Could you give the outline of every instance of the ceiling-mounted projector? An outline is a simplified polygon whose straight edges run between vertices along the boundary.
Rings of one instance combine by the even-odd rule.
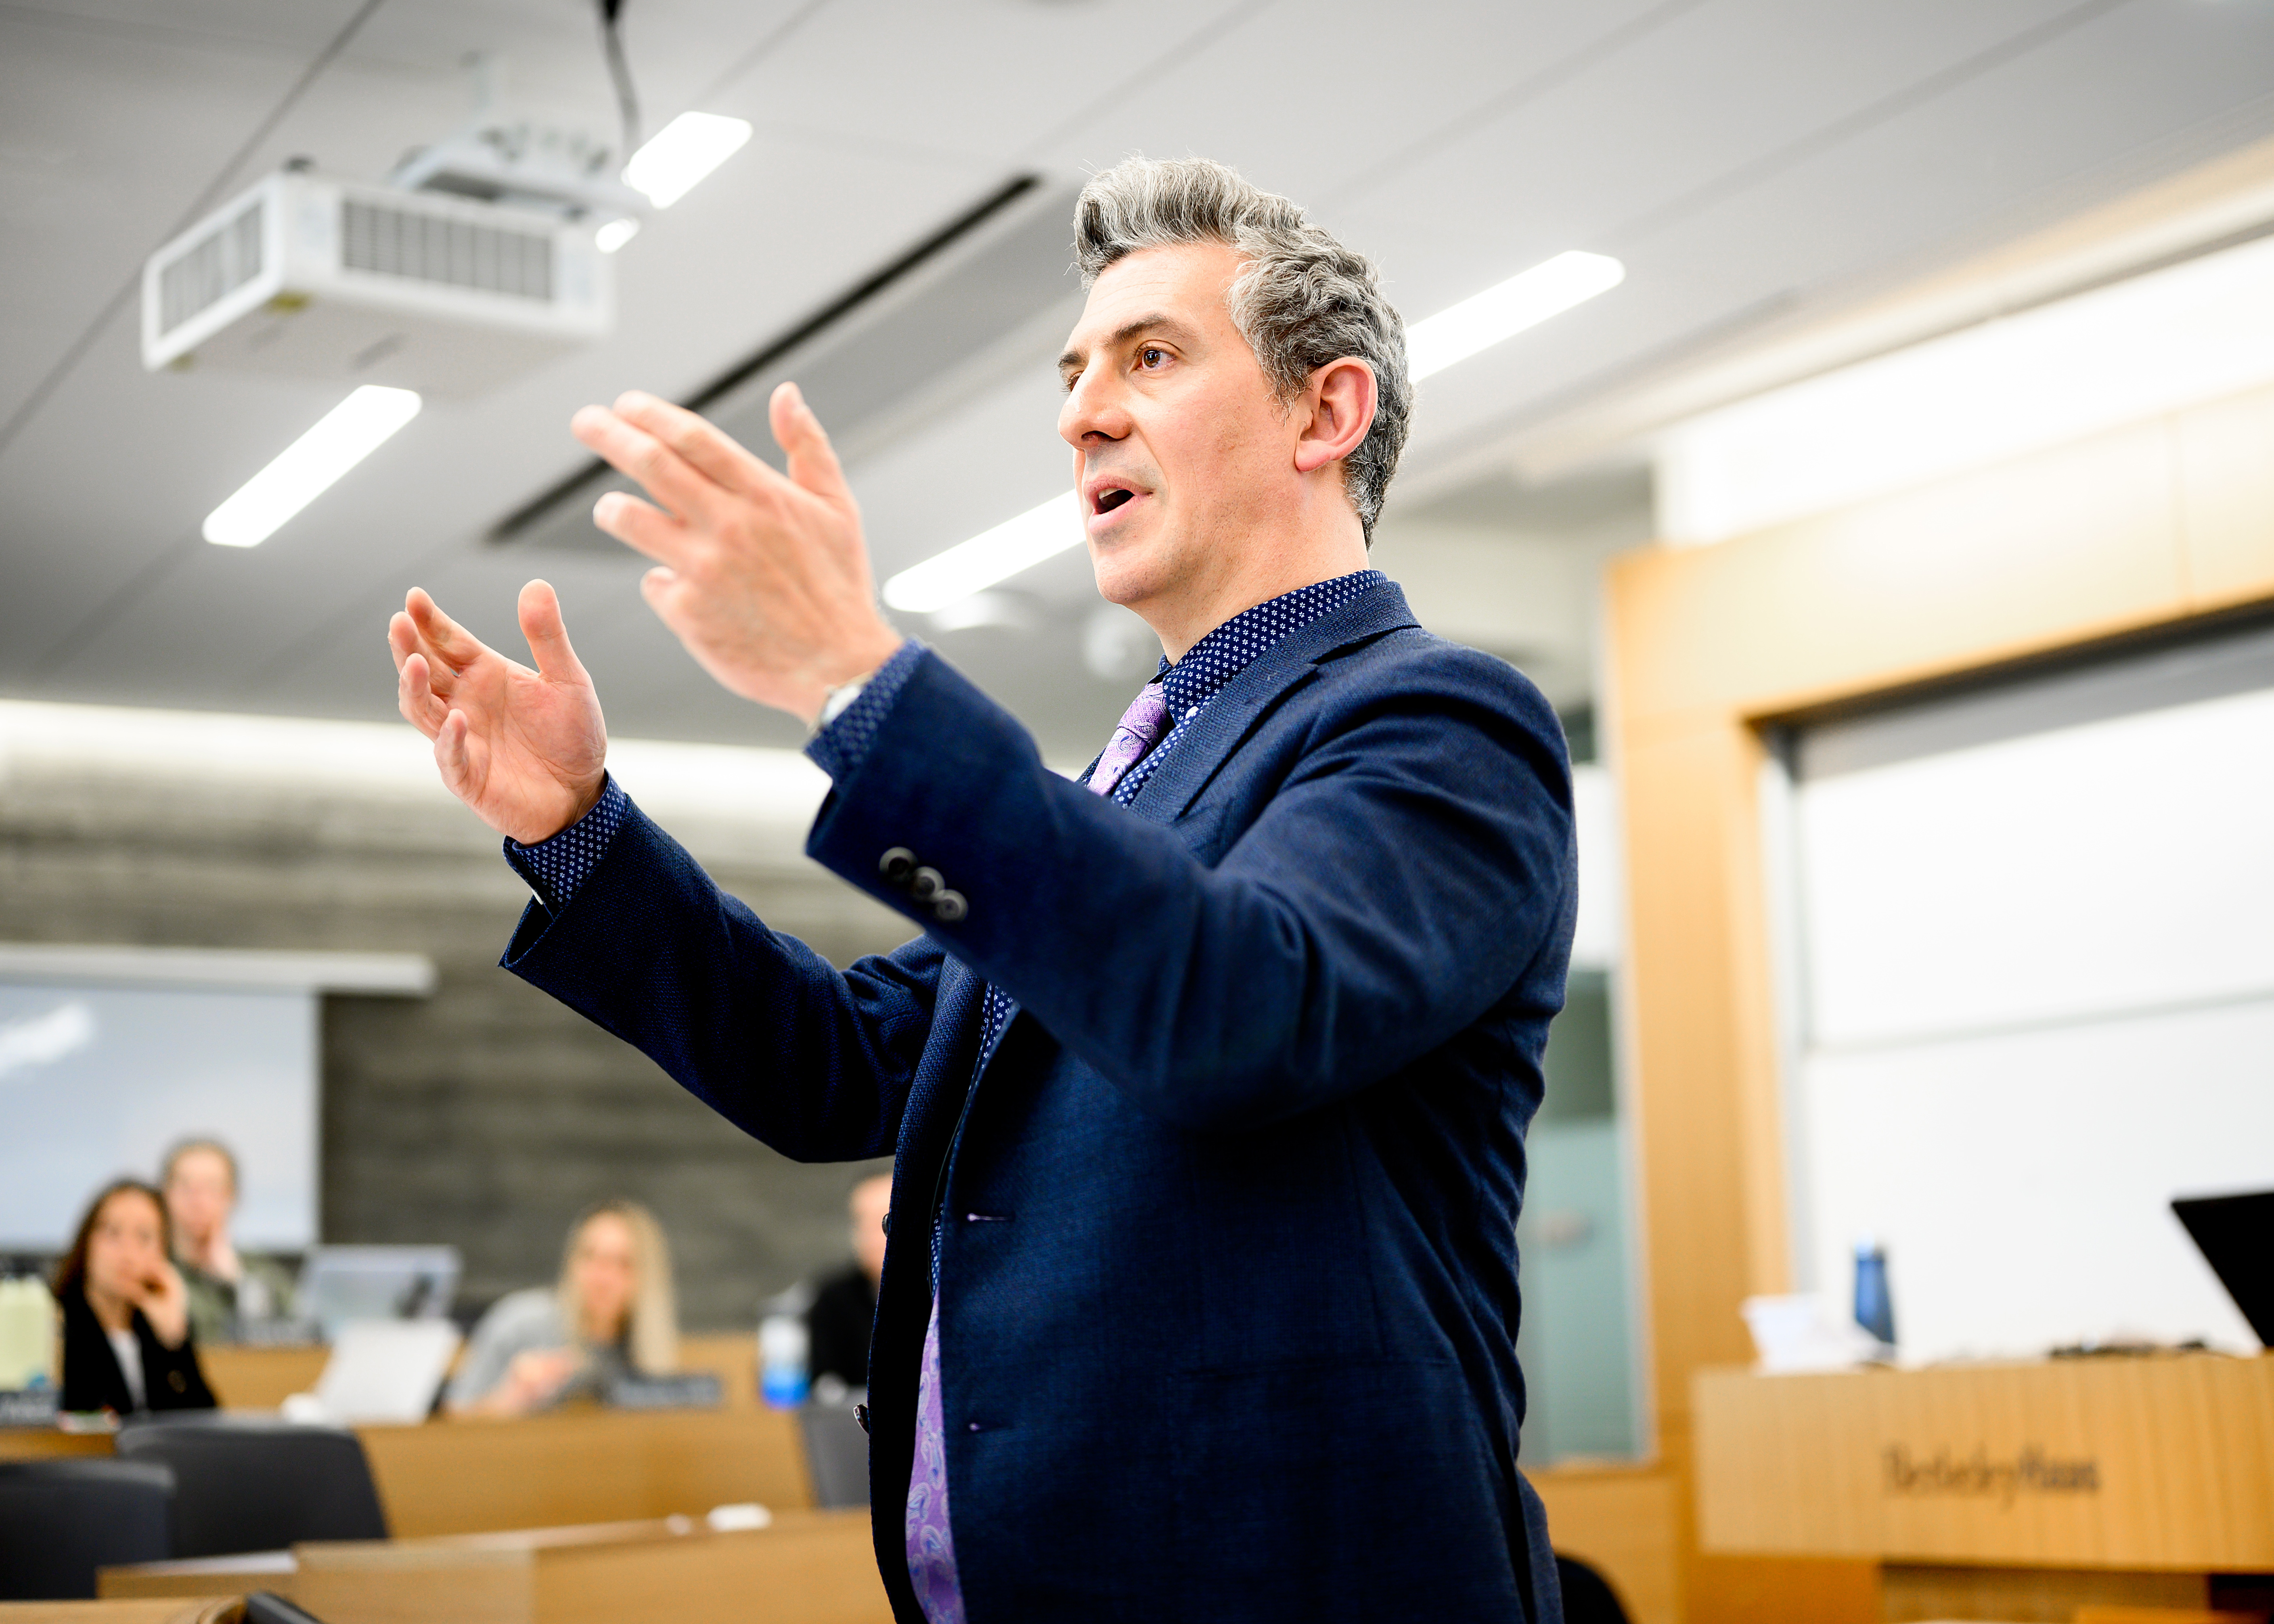
[[[291,169],[271,176],[161,248],[144,267],[141,357],[147,369],[207,365],[343,382],[392,385],[440,396],[473,395],[517,377],[611,331],[614,306],[610,260],[596,245],[591,223],[536,209],[445,194],[368,185]]]

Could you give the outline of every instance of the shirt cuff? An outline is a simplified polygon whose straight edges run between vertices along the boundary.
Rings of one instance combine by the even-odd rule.
[[[806,755],[835,782],[841,782],[859,767],[873,744],[898,695],[926,651],[925,646],[909,638],[880,666],[846,710],[817,733],[806,747]]]
[[[543,841],[525,846],[507,836],[502,843],[505,858],[551,913],[560,913],[599,862],[629,809],[630,801],[611,773],[606,778],[602,794],[596,805],[576,823]]]

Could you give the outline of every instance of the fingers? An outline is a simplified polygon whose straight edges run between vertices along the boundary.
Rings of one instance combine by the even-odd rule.
[[[435,737],[448,712],[445,702],[433,689],[429,664],[424,653],[413,652],[399,660],[398,707],[400,713],[430,740]]]
[[[433,733],[435,759],[445,786],[454,794],[467,800],[472,788],[474,776],[471,744],[471,724],[463,711],[449,710]]]
[[[782,477],[751,452],[697,414],[642,391],[629,391],[618,397],[614,413],[670,449],[704,477],[726,490],[747,495],[761,494],[779,486]]]
[[[580,442],[639,484],[671,513],[700,525],[708,525],[721,516],[726,493],[720,484],[697,467],[672,446],[644,427],[608,409],[589,405],[578,410],[571,419],[572,432]]]
[[[625,492],[614,492],[604,495],[594,504],[593,521],[601,530],[651,557],[675,563],[687,560],[692,539],[686,525],[667,514]]]
[[[439,663],[448,665],[455,673],[490,650],[480,641],[449,618],[423,589],[413,588],[406,596],[406,613],[431,654],[439,658]]]
[[[770,422],[774,436],[787,455],[790,478],[803,489],[834,502],[850,500],[850,493],[839,462],[825,431],[794,382],[784,382],[774,391],[770,402]]]
[[[549,583],[540,579],[526,583],[517,600],[518,620],[539,673],[549,680],[563,680],[589,686],[590,679],[572,649],[556,592]]]

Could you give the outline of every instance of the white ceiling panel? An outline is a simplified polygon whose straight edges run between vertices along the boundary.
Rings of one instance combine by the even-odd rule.
[[[636,561],[488,543],[490,528],[585,462],[564,429],[575,406],[634,385],[682,397],[741,363],[1021,172],[1058,182],[1135,150],[1216,154],[1304,202],[1382,266],[1395,297],[1417,319],[1569,246],[1618,253],[1630,278],[1611,294],[1427,382],[1403,491],[1434,500],[1519,426],[1768,316],[1932,268],[2274,129],[2274,7],[2261,0],[1533,0],[1382,9],[1332,0],[627,0],[623,30],[651,131],[688,107],[750,118],[757,139],[620,254],[621,323],[614,337],[476,402],[432,403],[399,437],[259,550],[229,554],[194,540],[202,515],[340,397],[340,387],[139,371],[130,312],[96,321],[200,199],[226,197],[293,154],[370,180],[470,113],[469,52],[499,52],[511,102],[613,141],[616,114],[585,0],[178,0],[0,4],[0,423],[19,419],[0,451],[0,691],[29,696],[372,716],[392,710],[380,625],[414,580],[509,648],[514,590],[533,573],[556,580],[619,732],[695,738],[794,738],[707,682],[636,598]],[[854,470],[883,575],[1032,505],[1066,479],[1048,335],[1028,333],[879,421]],[[1081,665],[1081,628],[1096,608],[1075,552],[1007,583],[997,624],[936,634],[942,646],[1039,730],[1059,759],[1083,755],[1126,695]],[[1515,489],[1495,483],[1462,511],[1473,531]],[[1525,558],[1547,544],[1511,514]]]
[[[1416,6],[1390,21],[1370,0],[1276,0],[1244,10],[1205,52],[1178,57],[1098,107],[1090,119],[1055,139],[1042,157],[1063,169],[1101,168],[1133,151],[1170,157],[1199,153],[1239,167],[1257,184],[1297,199],[1329,221],[1366,177],[1403,172],[1449,128],[1584,70],[1595,57],[1644,37],[1698,5],[1694,0],[1535,0],[1521,4]]]
[[[1256,0],[836,0],[817,12],[736,87],[733,109],[845,141],[873,141],[1010,162],[1071,126],[1082,127],[1124,100],[1150,94],[1154,81],[1203,51],[1224,21],[1255,8]]]

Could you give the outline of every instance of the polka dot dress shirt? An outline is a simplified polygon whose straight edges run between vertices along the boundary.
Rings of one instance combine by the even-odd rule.
[[[806,754],[834,781],[842,781],[867,756],[894,700],[924,652],[924,646],[909,638],[870,678],[862,691],[839,716],[817,731],[806,748]]]
[[[507,836],[503,843],[505,857],[548,910],[558,914],[599,862],[622,823],[630,802],[612,775],[607,776],[599,801],[580,820],[544,841],[525,846]]]
[[[1131,766],[1109,794],[1115,804],[1128,805],[1212,698],[1256,658],[1277,642],[1388,580],[1380,571],[1368,569],[1302,588],[1245,611],[1208,634],[1173,665],[1164,658],[1154,680],[1160,682],[1173,726],[1159,743]]]

